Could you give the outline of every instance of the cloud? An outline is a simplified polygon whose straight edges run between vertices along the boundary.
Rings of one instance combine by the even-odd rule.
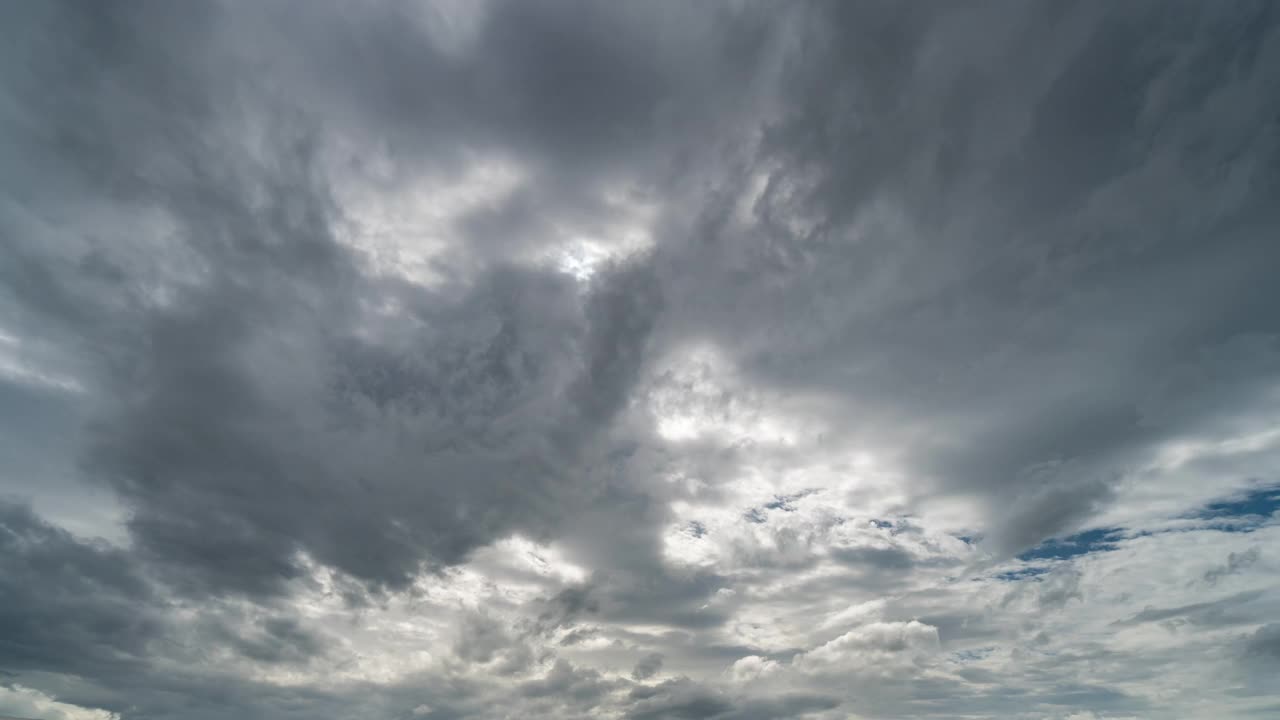
[[[1205,572],[1203,578],[1206,583],[1215,584],[1224,576],[1240,572],[1255,564],[1260,559],[1260,553],[1258,547],[1253,547],[1243,553],[1228,553],[1226,565],[1213,568]]]
[[[857,672],[890,673],[926,662],[928,658],[938,647],[938,629],[915,620],[905,623],[874,623],[854,629],[818,647],[797,656],[792,664],[803,672],[824,674],[829,673]]]
[[[1214,601],[1204,602],[1169,608],[1158,608],[1148,607],[1127,620],[1117,624],[1130,625],[1185,617],[1189,622],[1218,624],[1231,623],[1233,617],[1229,610],[1236,606],[1249,603],[1261,597],[1262,593],[1250,591]]]
[[[0,688],[0,710],[6,713],[5,720],[21,720],[20,716],[25,717],[38,715],[46,720],[118,720],[119,715],[100,710],[80,707],[59,702],[40,692],[20,686]]]
[[[573,0],[176,5],[134,0],[106,5],[53,2],[0,9],[0,653],[0,713],[51,718],[436,718],[1253,717],[1274,707],[1275,557],[1280,346],[1276,291],[1277,27],[1262,4],[984,2],[958,7],[867,2],[619,4]]]
[[[144,662],[150,642],[163,630],[163,619],[156,613],[154,592],[130,555],[108,546],[81,543],[68,533],[45,523],[24,505],[0,504],[0,547],[4,550],[0,565],[4,570],[0,583],[6,600],[0,614],[0,624],[4,629],[7,669],[90,672],[94,668],[119,673]]]
[[[647,655],[637,662],[632,672],[632,677],[637,680],[642,681],[650,678],[656,674],[661,669],[663,661],[663,656],[659,653],[652,653]]]

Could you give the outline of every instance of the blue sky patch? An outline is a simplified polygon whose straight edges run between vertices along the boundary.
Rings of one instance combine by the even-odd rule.
[[[1230,532],[1247,532],[1257,528],[1257,526],[1270,519],[1275,512],[1280,509],[1280,486],[1272,486],[1253,489],[1243,494],[1231,498],[1210,503],[1189,516],[1193,518],[1224,521],[1213,525],[1217,529]]]
[[[1122,532],[1122,528],[1098,528],[1079,533],[1065,538],[1049,540],[1017,556],[1022,561],[1069,558],[1097,551],[1104,551],[1113,549],[1118,534]]]

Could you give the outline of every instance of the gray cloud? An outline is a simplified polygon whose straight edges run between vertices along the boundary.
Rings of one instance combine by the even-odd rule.
[[[153,591],[129,556],[113,548],[82,544],[66,532],[43,523],[27,506],[0,504],[0,545],[2,549],[4,609],[0,612],[6,668],[26,670],[67,670],[95,674],[101,671],[127,672],[129,667],[145,662],[149,644],[163,629],[163,620],[154,610]]]
[[[1261,592],[1249,591],[1218,600],[1191,604],[1183,606],[1167,608],[1148,607],[1118,625],[1130,625],[1185,617],[1190,622],[1216,625],[1246,623],[1250,621],[1249,616],[1231,612],[1236,608],[1254,601],[1262,596]]]
[[[639,681],[645,680],[653,676],[661,669],[663,661],[663,656],[659,653],[651,653],[640,659],[636,664],[632,672],[632,677]]]
[[[0,620],[0,706],[75,720],[247,717],[528,718],[1067,717],[1143,711],[1153,717],[1246,717],[1268,706],[1250,668],[1269,662],[1275,562],[1260,551],[1276,523],[1208,523],[1195,510],[1277,481],[1277,198],[1276,13],[1266,4],[984,2],[940,7],[868,2],[614,4],[582,1],[187,4],[129,1],[13,5],[0,10],[0,490]],[[1187,670],[1186,654],[1244,662],[1247,693],[1230,694]],[[1028,548],[1099,528],[1116,528],[1105,549],[1036,556]],[[908,628],[917,642],[861,642]]]
[[[1280,629],[1274,624],[1267,624],[1257,630],[1248,640],[1246,647],[1246,655],[1270,662],[1280,661]]]
[[[1226,576],[1240,572],[1258,562],[1260,555],[1259,548],[1253,547],[1243,553],[1229,553],[1226,564],[1212,568],[1204,573],[1203,579],[1206,583],[1214,584]]]

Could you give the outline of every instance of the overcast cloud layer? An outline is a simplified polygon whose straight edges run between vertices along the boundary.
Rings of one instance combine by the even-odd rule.
[[[133,2],[5,2],[0,9],[0,716],[56,720],[843,719],[847,718],[1204,719],[1280,717],[1280,74],[1280,6],[1273,2],[565,2],[553,1]]]

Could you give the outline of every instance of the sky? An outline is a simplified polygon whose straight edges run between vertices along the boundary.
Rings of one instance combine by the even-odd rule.
[[[288,0],[168,2],[54,0],[0,3],[0,716],[46,720],[704,720],[958,718],[1045,720],[1280,718],[1280,50],[1280,6],[1273,2],[833,1]]]

